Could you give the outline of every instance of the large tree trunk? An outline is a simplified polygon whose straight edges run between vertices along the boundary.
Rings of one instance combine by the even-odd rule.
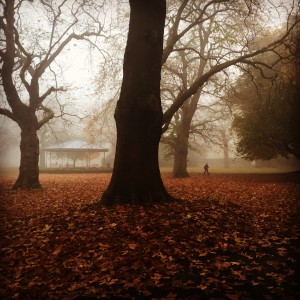
[[[34,126],[21,129],[21,144],[20,142],[21,160],[19,170],[19,175],[17,180],[13,187],[15,189],[20,189],[40,188],[41,186],[39,179],[39,168],[38,164],[39,160],[39,140],[37,135],[37,131]]]
[[[128,38],[124,59],[122,88],[115,113],[115,117],[117,128],[117,142],[113,174],[109,185],[102,197],[100,203],[107,205],[113,205],[119,203],[145,204],[170,200],[170,196],[165,189],[160,174],[158,160],[158,149],[162,128],[162,112],[160,94],[160,83],[161,61],[163,46],[163,35],[166,6],[165,0],[130,0],[131,11]]]

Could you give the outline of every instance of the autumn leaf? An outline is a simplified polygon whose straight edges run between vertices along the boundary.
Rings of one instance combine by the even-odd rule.
[[[118,282],[118,279],[114,278],[116,279],[110,279],[109,282],[108,280],[106,284],[109,286],[114,284]]]
[[[218,269],[222,269],[227,268],[231,266],[231,263],[229,262],[216,262],[215,264]]]
[[[199,285],[198,288],[199,288],[203,291],[207,289],[209,287],[205,285]]]
[[[75,226],[75,224],[73,223],[68,223],[68,227],[69,229],[73,229]]]
[[[57,256],[62,250],[62,246],[61,245],[57,247],[52,253],[52,255],[53,255]]]
[[[46,224],[44,228],[41,230],[44,232],[46,232],[53,226]]]
[[[151,275],[151,279],[153,279],[157,285],[158,281],[159,282],[162,277],[162,275],[158,273],[154,273],[152,277]]]
[[[287,249],[283,247],[279,248],[277,248],[277,250],[280,256],[285,256],[286,254]]]
[[[134,250],[139,246],[137,244],[131,243],[132,244],[128,244],[128,248],[132,250]]]
[[[241,271],[237,271],[233,270],[232,273],[233,274],[240,280],[244,280],[242,281],[246,280],[246,276],[242,274],[242,272]]]

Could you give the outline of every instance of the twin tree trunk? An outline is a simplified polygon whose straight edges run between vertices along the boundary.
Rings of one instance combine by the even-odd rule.
[[[162,111],[160,95],[161,61],[163,49],[163,36],[166,11],[166,0],[130,0],[131,11],[128,38],[124,58],[122,87],[115,113],[115,117],[117,129],[117,141],[115,159],[112,177],[109,185],[102,197],[100,203],[107,205],[113,205],[119,203],[144,204],[167,201],[172,199],[165,189],[160,174],[158,159],[158,150],[162,129]]]

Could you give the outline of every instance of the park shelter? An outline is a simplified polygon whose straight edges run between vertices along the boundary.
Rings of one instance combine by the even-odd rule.
[[[76,161],[75,157],[79,155],[85,157],[86,163],[86,167],[90,167],[91,155],[93,153],[103,153],[103,156],[100,155],[100,159],[103,160],[103,165],[105,165],[105,154],[109,150],[106,148],[87,143],[86,141],[80,140],[72,140],[66,142],[49,146],[42,149],[41,153],[44,157],[40,159],[44,161],[44,167],[48,168],[57,167],[63,168],[73,166],[74,168]],[[73,163],[69,165],[69,157],[73,158]],[[57,160],[53,166],[53,157]],[[99,167],[101,164],[99,160]]]

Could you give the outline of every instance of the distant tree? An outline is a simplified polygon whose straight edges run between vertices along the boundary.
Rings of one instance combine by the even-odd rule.
[[[231,124],[231,120],[227,120],[227,121],[220,122],[216,131],[217,138],[217,142],[215,144],[223,153],[224,168],[230,168],[230,152],[232,152],[233,148],[233,139],[232,134],[230,128]]]
[[[58,57],[62,54],[63,50],[75,40],[87,40],[92,42],[91,37],[99,36],[102,30],[99,18],[102,4],[96,4],[97,1],[86,0],[72,1],[63,0],[59,2],[53,1],[29,1],[2,0],[0,4],[1,15],[0,20],[1,41],[0,46],[0,56],[2,67],[0,71],[1,77],[1,87],[5,95],[5,100],[0,109],[0,114],[4,115],[17,123],[21,130],[21,141],[20,145],[21,159],[18,178],[14,186],[15,189],[22,188],[40,188],[38,163],[39,159],[39,140],[36,132],[45,124],[55,116],[51,106],[51,102],[47,104],[46,99],[59,92],[65,91],[64,87],[58,86],[57,70],[56,66]],[[35,20],[31,15],[33,10],[39,11],[39,20]],[[34,25],[34,21],[41,23],[38,27]],[[53,102],[57,101],[57,97],[52,97]]]
[[[86,154],[81,152],[68,152],[67,151],[66,156],[68,160],[70,158],[73,163],[73,167],[74,169],[76,165],[76,161],[79,160],[83,161],[86,157]]]
[[[237,82],[232,93],[232,100],[236,105],[236,112],[233,124],[233,128],[236,133],[238,138],[237,147],[237,152],[244,158],[250,160],[269,160],[278,156],[289,157],[291,154],[300,159],[300,125],[299,120],[300,110],[299,91],[300,87],[299,76],[300,63],[299,55],[300,33],[299,26],[293,32],[291,39],[286,45],[278,50],[278,54],[282,57],[288,57],[288,60],[282,59],[275,69],[270,70],[265,63],[258,68],[246,70]],[[269,65],[277,59],[276,56],[269,54],[264,54],[264,61],[269,62]]]
[[[275,158],[280,155],[286,157],[292,154],[300,159],[300,138],[299,134],[300,130],[299,121],[300,106],[299,101],[296,97],[298,87],[292,82],[279,81],[279,77],[273,85],[258,74],[255,74],[255,84],[253,78],[245,77],[238,82],[236,95],[240,100],[239,108],[240,112],[235,114],[233,125],[233,129],[236,133],[238,140],[236,147],[238,152],[244,159],[251,160],[269,160]]]

